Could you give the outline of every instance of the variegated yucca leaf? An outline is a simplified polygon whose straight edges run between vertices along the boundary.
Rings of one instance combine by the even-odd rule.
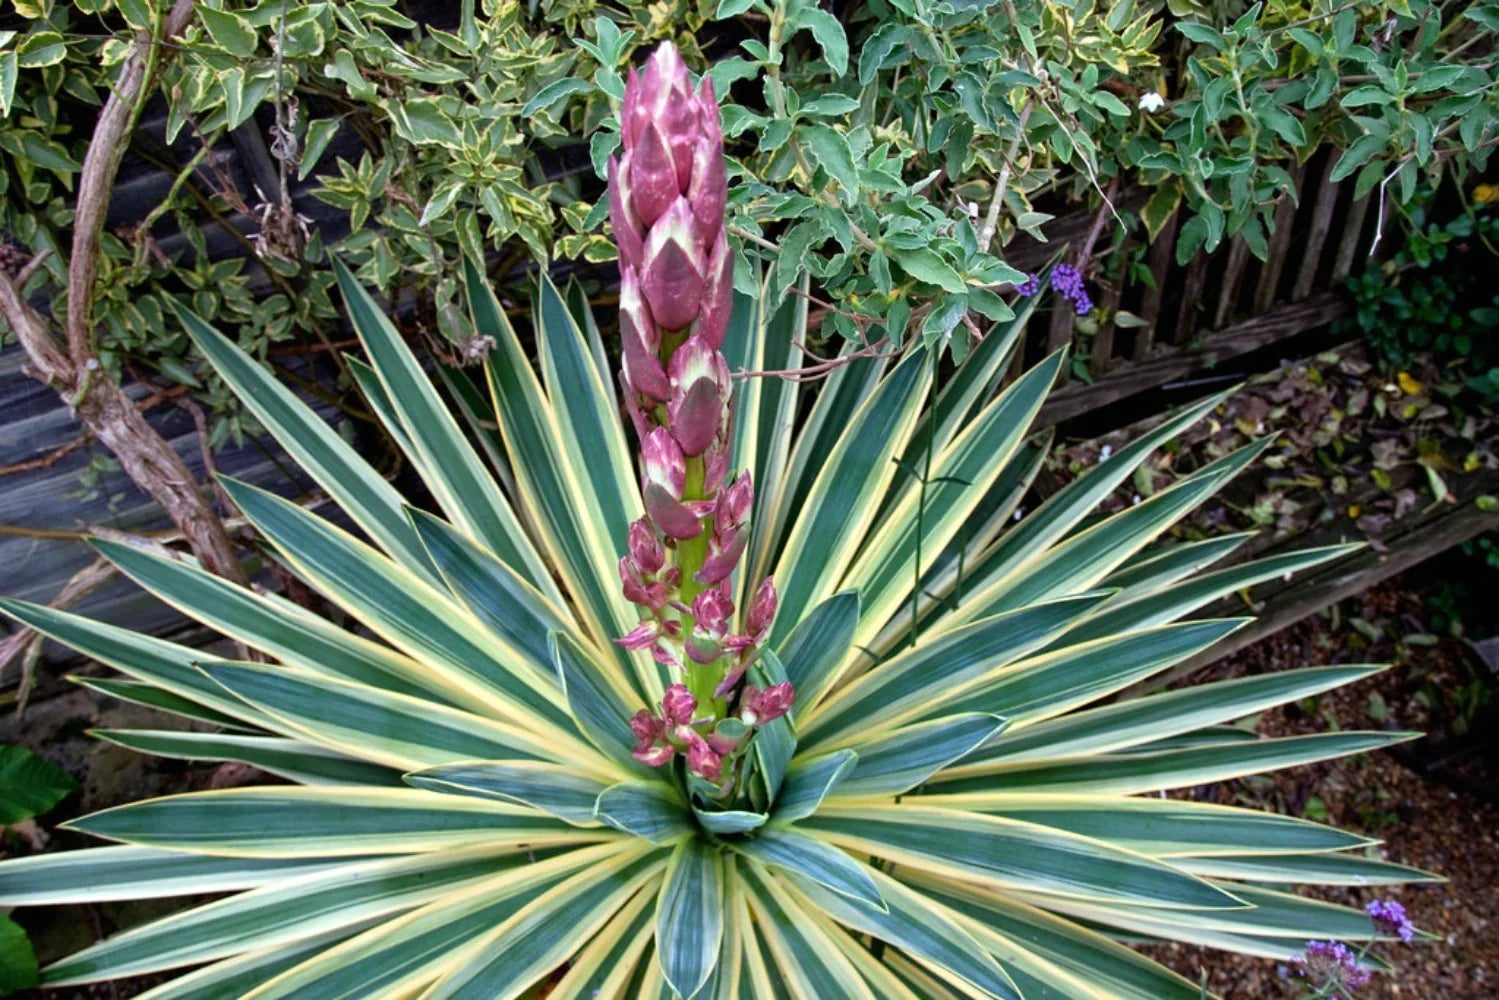
[[[515,997],[548,980],[554,997],[941,997],[1198,998],[1200,988],[1129,950],[1119,940],[1162,937],[1284,959],[1309,936],[1369,940],[1377,933],[1364,913],[1294,896],[1288,884],[1385,884],[1431,877],[1369,856],[1370,841],[1302,820],[1155,796],[1157,792],[1386,746],[1410,734],[1346,732],[1271,740],[1224,728],[1232,720],[1371,675],[1372,665],[1295,669],[1110,704],[1109,696],[1210,647],[1243,621],[1189,619],[1213,599],[1343,554],[1338,546],[1211,570],[1244,536],[1157,547],[1154,540],[1256,457],[1256,447],[1222,458],[1139,505],[1099,519],[1094,511],[1157,448],[1216,408],[1222,396],[1186,407],[1022,516],[1017,513],[1047,444],[1031,425],[1063,363],[1057,354],[1000,389],[1031,307],[987,338],[939,389],[927,354],[853,360],[818,388],[772,377],[738,380],[733,454],[760,487],[738,601],[773,570],[782,602],[755,678],[795,685],[795,709],[757,734],[748,808],[716,812],[673,770],[635,761],[628,721],[673,679],[648,656],[613,644],[634,622],[614,572],[642,499],[600,338],[581,295],[540,280],[534,307],[535,364],[474,263],[466,276],[474,335],[494,340],[483,382],[442,371],[454,407],[348,270],[337,277],[364,351],[353,370],[432,501],[412,507],[348,442],[228,340],[185,311],[180,322],[250,410],[340,510],[336,520],[242,483],[224,484],[276,558],[352,622],[344,629],[278,597],[232,584],[187,561],[101,540],[99,551],[160,599],[262,655],[261,662],[222,662],[180,645],[16,600],[0,604],[12,617],[119,671],[88,686],[181,716],[193,729],[103,731],[102,738],[160,756],[247,762],[290,783],[168,796],[102,811],[67,824],[118,845],[0,862],[0,906],[224,894],[62,958],[43,973],[53,987],[178,969],[150,998]],[[735,369],[792,368],[806,332],[806,301],[762,302],[739,295],[723,349]]]

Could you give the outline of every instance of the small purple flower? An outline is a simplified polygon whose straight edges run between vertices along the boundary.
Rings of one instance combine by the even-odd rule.
[[[1015,287],[1016,292],[1023,297],[1030,297],[1036,295],[1040,289],[1040,283],[1037,275],[1033,274],[1029,274],[1025,281]]]
[[[1057,265],[1052,272],[1050,278],[1052,288],[1071,303],[1077,315],[1085,315],[1093,309],[1093,303],[1087,292],[1083,278],[1077,268],[1069,264],[1063,263]]]
[[[1304,953],[1297,961],[1300,975],[1324,984],[1337,983],[1349,989],[1365,986],[1371,977],[1370,972],[1360,966],[1354,953],[1343,943],[1335,941],[1311,941],[1305,946]]]
[[[1380,933],[1397,935],[1402,941],[1408,943],[1413,940],[1415,928],[1401,903],[1391,900],[1370,902],[1365,908]]]

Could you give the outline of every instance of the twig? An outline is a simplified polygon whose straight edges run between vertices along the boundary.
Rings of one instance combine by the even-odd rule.
[[[1110,182],[1107,192],[1104,193],[1103,202],[1098,209],[1091,227],[1080,249],[1076,259],[1080,268],[1086,270],[1091,259],[1094,247],[1112,210],[1112,199],[1117,195],[1120,179],[1117,174]]]
[[[112,578],[117,571],[108,560],[101,557],[71,576],[48,607],[55,609],[66,609]],[[0,642],[0,677],[14,659],[30,649],[39,645],[43,637],[36,631],[28,627],[23,627]],[[28,673],[23,667],[17,700],[17,713],[23,711],[30,688]]]
[[[101,237],[115,177],[126,148],[128,135],[144,103],[142,96],[158,69],[154,30],[144,27],[136,36],[135,47],[115,83],[96,124],[78,180],[79,195],[73,218],[73,238],[69,262],[68,298],[65,330],[69,352],[76,366],[81,366],[96,355],[92,311]],[[177,0],[167,17],[162,35],[169,38],[183,32],[195,8],[194,0]]]
[[[1028,100],[1020,111],[1018,130],[1005,153],[1003,162],[996,184],[996,188],[979,235],[979,250],[987,253],[997,230],[1005,193],[1008,187],[1014,160],[1018,156],[1020,144],[1024,137],[1024,131],[1032,109],[1032,103]]]
[[[17,289],[23,289],[30,278],[54,252],[49,248],[44,248],[35,254],[17,273],[14,280]]]
[[[139,409],[97,357],[92,306],[98,269],[101,235],[118,168],[160,66],[153,30],[139,33],[99,117],[80,174],[71,255],[68,264],[67,310],[63,322],[63,344],[54,338],[45,321],[30,307],[15,284],[0,274],[0,312],[28,355],[35,377],[57,389],[79,419],[118,459],[123,470],[164,509],[208,569],[238,583],[248,582],[223,523],[203,497],[190,471],[166,440],[145,420]],[[182,32],[194,12],[194,0],[176,0],[160,29],[167,38]]]
[[[0,466],[0,477],[46,468],[50,467],[68,455],[91,442],[94,436],[92,431],[86,428],[78,436],[40,457],[16,463]]]
[[[884,352],[891,342],[887,336],[874,343],[837,358],[827,359],[813,365],[795,369],[741,370],[732,373],[732,377],[738,379],[773,377],[796,383],[812,382],[825,378],[838,368],[862,358],[886,359],[898,356],[899,352]],[[803,352],[815,357],[808,349],[799,345]]]

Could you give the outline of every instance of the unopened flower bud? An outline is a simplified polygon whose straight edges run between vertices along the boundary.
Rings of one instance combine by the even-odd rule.
[[[703,530],[699,518],[681,504],[686,478],[685,460],[681,448],[666,428],[656,428],[648,434],[642,444],[642,495],[648,515],[657,528],[669,538],[682,539],[695,537]]]
[[[638,744],[637,748],[648,745],[664,737],[665,730],[663,721],[648,709],[641,709],[630,719],[629,726]]]
[[[790,681],[783,681],[763,690],[754,685],[746,685],[741,696],[739,711],[739,718],[748,725],[763,725],[785,714],[794,702],[794,688]]]
[[[727,532],[737,528],[747,521],[753,505],[754,497],[753,483],[749,472],[745,469],[729,487],[718,494],[717,503],[714,514],[715,520],[715,531]]]
[[[670,387],[666,371],[658,355],[660,344],[660,332],[641,294],[637,275],[634,267],[622,266],[621,271],[620,306],[619,316],[623,375],[631,390],[657,403],[666,402],[670,397]]]
[[[669,763],[675,754],[675,749],[669,744],[661,744],[635,750],[631,753],[634,758],[651,767],[660,767]]]
[[[621,181],[618,159],[611,157],[607,165],[607,190],[610,212],[610,221],[618,250],[621,271],[627,268],[633,269],[638,267],[643,253],[643,226],[625,197]]]
[[[629,725],[636,742],[632,752],[634,757],[652,767],[662,766],[670,761],[676,749],[666,741],[665,722],[647,709],[641,709],[629,720]]]
[[[748,634],[758,639],[766,634],[773,623],[777,607],[778,597],[772,578],[768,577],[762,581],[752,600],[746,617],[745,628]]]
[[[660,636],[660,626],[655,620],[646,620],[641,622],[625,636],[614,639],[614,642],[624,648],[632,650],[642,650],[650,648]]]
[[[652,227],[680,195],[670,144],[655,122],[647,121],[636,136],[632,149],[624,156],[618,174],[623,186],[621,195],[644,227]]]
[[[734,609],[733,601],[719,588],[713,587],[700,592],[693,600],[691,610],[698,628],[716,636],[721,636]]]
[[[709,260],[700,243],[696,221],[686,198],[677,197],[651,227],[645,242],[640,269],[641,289],[652,314],[664,330],[685,330],[697,316],[701,305]]]
[[[705,280],[699,317],[694,326],[694,333],[717,350],[722,345],[731,315],[733,303],[733,279],[734,261],[724,232],[720,230],[705,271]],[[721,217],[722,207],[721,203],[718,208]]]
[[[630,555],[636,568],[643,574],[655,574],[663,568],[665,559],[665,551],[653,528],[643,517],[631,523],[627,536]]]
[[[725,532],[716,531],[709,542],[708,552],[701,568],[694,576],[695,581],[708,585],[717,585],[728,579],[733,572],[747,544],[748,532],[731,528]]]
[[[683,684],[671,684],[664,693],[661,704],[663,716],[668,726],[680,726],[690,724],[697,708],[697,701]]]
[[[718,439],[727,411],[727,405],[732,392],[732,383],[722,355],[698,336],[691,336],[673,353],[668,370],[671,394],[668,409],[670,428],[684,455],[694,457],[703,453]]]
[[[710,782],[718,782],[722,776],[722,757],[699,735],[694,732],[688,744],[687,757],[689,770]]]

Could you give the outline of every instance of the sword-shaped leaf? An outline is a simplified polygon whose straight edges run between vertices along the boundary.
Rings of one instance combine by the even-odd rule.
[[[404,779],[410,786],[441,792],[448,792],[528,805],[575,825],[586,827],[599,825],[594,806],[607,785],[598,779],[578,772],[574,767],[539,761],[497,761],[475,760],[442,765],[407,774]]]
[[[269,736],[165,730],[103,730],[91,730],[92,735],[121,746],[158,756],[200,761],[232,761],[244,763],[301,784],[395,786],[401,784],[399,771],[350,757],[315,743]]]
[[[252,786],[167,796],[103,810],[66,823],[62,826],[108,839],[144,846],[246,857],[285,858],[418,853],[484,844],[494,847],[583,843],[613,838],[608,831],[583,831],[524,807],[408,788],[349,788],[325,786]]]
[[[657,902],[656,943],[661,970],[668,983],[684,1000],[692,1000],[707,982],[719,956],[723,926],[725,883],[724,860],[717,850],[699,840],[687,839],[678,844],[667,863],[665,878]]]
[[[499,490],[421,366],[391,322],[348,268],[336,256],[331,262],[353,326],[396,414],[400,419],[412,450],[408,454],[435,498],[450,517],[554,601],[562,601],[541,558],[530,543],[513,509]]]
[[[981,884],[1109,903],[1130,901],[1142,906],[1202,910],[1243,906],[1231,893],[1171,866],[1102,841],[1028,823],[960,811],[908,804],[882,805],[875,807],[824,806],[818,813],[799,822],[799,829],[844,847],[950,877],[970,878]]]

